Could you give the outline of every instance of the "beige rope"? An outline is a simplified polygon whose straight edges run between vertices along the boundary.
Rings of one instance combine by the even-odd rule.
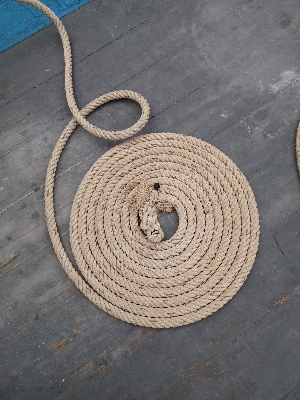
[[[59,260],[68,275],[83,294],[99,307],[114,316],[128,322],[143,326],[159,328],[180,326],[199,320],[211,314],[227,303],[242,285],[252,267],[258,247],[259,235],[259,219],[254,195],[245,177],[230,159],[212,145],[192,137],[171,133],[156,133],[130,139],[110,150],[93,165],[80,184],[72,206],[70,221],[70,241],[79,272],[73,266],[64,249],[58,232],[53,201],[55,173],[61,153],[67,141],[79,122],[86,121],[85,117],[108,98],[101,97],[93,101],[76,114],[62,133],[54,149],[48,166],[45,188],[45,200],[46,216],[50,237]],[[156,216],[159,211],[168,212],[173,208],[178,212],[179,225],[175,234],[168,240],[163,241],[163,234]],[[25,1],[35,6],[36,1]]]
[[[108,131],[102,130],[88,122],[85,117],[79,109],[76,103],[73,90],[72,69],[72,55],[70,41],[65,28],[59,18],[54,13],[52,10],[38,0],[17,0],[19,1],[33,6],[41,11],[51,19],[57,28],[63,44],[65,64],[65,87],[67,102],[72,114],[78,123],[89,132],[97,136],[112,140],[117,140],[126,138],[132,136],[141,130],[145,125],[149,118],[150,110],[149,104],[145,98],[136,92],[125,90],[114,91],[106,94],[96,99],[91,103],[90,108],[87,108],[87,114],[91,112],[96,102],[98,107],[103,104],[113,100],[124,98],[131,99],[139,103],[142,109],[142,114],[139,120],[131,127],[125,130],[117,131]]]

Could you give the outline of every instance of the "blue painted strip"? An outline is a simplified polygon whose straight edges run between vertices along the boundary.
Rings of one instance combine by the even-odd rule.
[[[41,12],[33,7],[23,3],[20,3],[15,0],[0,0],[0,52],[31,35],[50,23],[50,19]],[[45,4],[54,11],[56,15],[60,17],[65,15],[81,5],[88,2],[90,0],[43,0],[44,5]]]

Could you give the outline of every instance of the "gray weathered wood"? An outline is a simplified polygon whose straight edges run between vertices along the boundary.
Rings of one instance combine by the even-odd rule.
[[[63,91],[63,61],[60,40],[52,25],[0,54],[1,76],[0,123],[1,135],[0,206],[1,229],[0,244],[0,296],[2,305],[0,324],[0,397],[4,399],[188,399],[295,400],[300,398],[299,298],[300,220],[300,187],[295,157],[295,133],[300,114],[299,90],[300,86],[300,6],[297,0],[250,1],[234,0],[195,1],[191,0],[137,2],[133,0],[114,2],[93,0],[62,19],[71,37],[74,55],[75,94],[80,107],[103,93],[118,88],[137,90],[149,100],[152,117],[142,133],[165,131],[185,133],[208,141],[226,153],[246,175],[256,196],[260,213],[261,237],[257,258],[252,271],[239,292],[225,307],[206,319],[185,327],[168,330],[156,330],[132,326],[114,318],[95,307],[77,290],[61,268],[50,243],[44,219],[43,187],[48,160],[57,139],[70,117]],[[94,161],[115,144],[92,136],[79,127],[70,140],[59,166],[55,200],[60,230],[69,253],[68,221],[71,204],[79,183]],[[88,118],[105,129],[120,129],[135,123],[140,111],[130,100],[105,105]],[[174,229],[175,218],[164,219],[165,228]]]

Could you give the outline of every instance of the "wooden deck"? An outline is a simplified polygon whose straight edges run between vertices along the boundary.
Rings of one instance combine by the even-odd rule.
[[[1,140],[0,197],[0,270],[1,326],[0,347],[0,398],[4,400],[26,399],[183,400],[294,400],[300,398],[300,244],[300,185],[295,156],[295,133],[300,114],[300,0],[196,0],[100,1],[92,0],[62,19],[73,44],[75,93],[80,107],[102,94],[115,89],[130,89],[141,93],[150,103],[152,117],[142,133],[169,131],[188,134],[203,139],[216,146],[232,159],[245,174],[256,196],[260,214],[261,236],[257,258],[250,275],[241,289],[227,305],[208,318],[184,327],[160,330],[137,327],[118,320],[94,306],[76,289],[59,264],[49,240],[45,222],[43,192],[47,164],[55,142],[71,117],[64,95],[63,57],[60,39],[53,24],[0,54],[0,118]],[[67,147],[58,170],[56,204],[60,231],[68,248],[68,221],[71,204],[79,183],[94,161],[115,144],[95,137],[78,128]],[[132,125],[139,117],[139,107],[131,101],[116,101],[95,112],[89,119],[105,129],[120,129]]]

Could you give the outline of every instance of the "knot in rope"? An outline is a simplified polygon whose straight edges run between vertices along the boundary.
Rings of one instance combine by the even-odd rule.
[[[133,182],[126,186],[125,194],[131,194],[128,196],[129,206],[132,210],[138,211],[140,222],[140,227],[149,240],[154,243],[160,242],[164,237],[164,233],[160,226],[158,219],[158,212],[171,212],[173,208],[172,204],[163,197],[163,188],[160,187],[159,183],[155,183],[154,185],[147,185],[140,183]],[[132,193],[130,192],[134,189]]]

